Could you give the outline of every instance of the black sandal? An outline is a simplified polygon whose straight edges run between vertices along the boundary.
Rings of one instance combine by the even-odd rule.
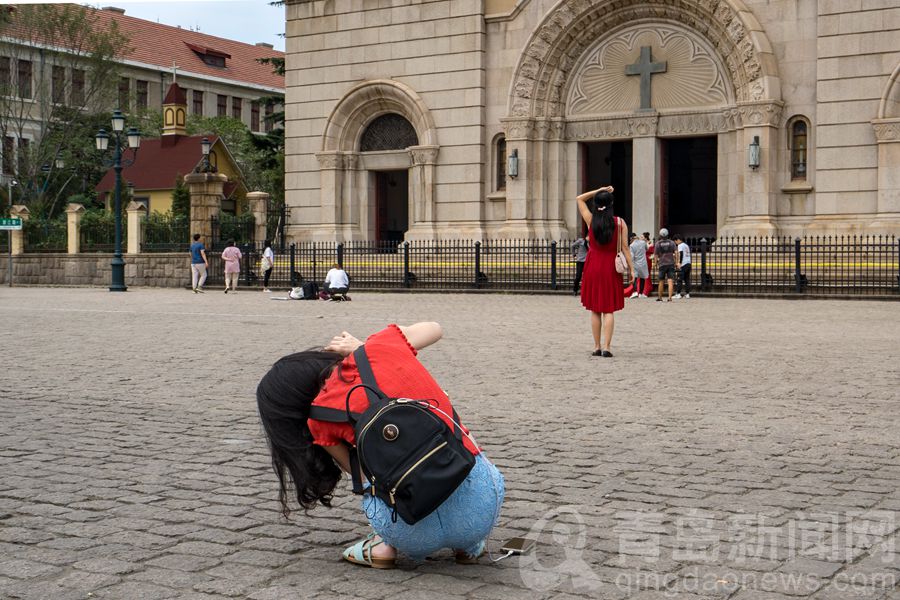
[[[592,352],[592,356],[602,356],[602,350],[599,349]]]

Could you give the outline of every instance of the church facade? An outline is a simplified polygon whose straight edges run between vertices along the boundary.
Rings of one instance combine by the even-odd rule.
[[[890,0],[289,0],[287,7],[286,142],[286,198],[292,212],[288,235],[297,240],[381,240],[527,238],[568,239],[582,230],[574,198],[583,191],[612,183],[616,189],[615,209],[637,233],[667,227],[688,236],[861,234],[900,234],[900,1]]]

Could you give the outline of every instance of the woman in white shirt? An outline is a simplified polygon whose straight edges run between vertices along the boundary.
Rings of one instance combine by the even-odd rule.
[[[274,253],[271,247],[271,242],[267,239],[264,243],[264,249],[261,262],[261,268],[264,273],[264,292],[270,292],[269,287],[269,282],[274,266]]]

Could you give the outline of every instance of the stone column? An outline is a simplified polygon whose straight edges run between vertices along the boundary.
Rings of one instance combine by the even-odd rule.
[[[146,214],[146,208],[143,204],[132,201],[126,206],[127,222],[127,247],[126,252],[129,254],[140,254],[143,241],[143,229],[141,225],[143,219]]]
[[[434,240],[436,236],[436,205],[435,178],[436,162],[439,150],[439,146],[428,146],[422,145],[407,148],[413,164],[409,172],[408,187],[410,226],[406,236],[406,240]]]
[[[194,234],[200,233],[202,239],[210,247],[215,240],[212,239],[212,231],[211,218],[219,215],[224,186],[228,179],[224,174],[212,173],[192,173],[183,177],[189,188],[191,198],[190,221],[191,225],[189,242]]]
[[[337,240],[338,231],[342,218],[341,210],[343,195],[344,166],[345,162],[343,154],[337,151],[328,151],[315,153],[320,166],[321,212],[321,222],[323,226],[325,239]]]
[[[11,243],[11,253],[15,255],[24,254],[24,229],[22,230],[13,230],[9,231]],[[10,209],[10,217],[22,219],[23,223],[29,219],[30,215],[29,209],[24,205],[13,205]]]
[[[254,242],[261,243],[266,240],[267,228],[267,220],[268,202],[271,196],[264,192],[257,191],[248,193],[247,198],[255,221],[254,236]]]
[[[631,232],[649,231],[654,238],[660,227],[667,225],[660,222],[660,145],[657,137],[658,115],[653,114],[629,119],[629,127],[633,137],[632,146],[633,155],[632,208],[632,217],[633,223],[629,224]]]
[[[504,238],[513,239],[519,238],[528,239],[534,237],[529,222],[529,198],[533,196],[536,179],[541,176],[532,156],[534,121],[530,119],[500,119],[505,129],[507,156],[512,156],[516,151],[518,162],[518,175],[514,177],[508,175],[506,185],[506,222],[499,230],[499,235]]]
[[[873,125],[878,146],[878,182],[877,213],[874,220],[868,228],[868,233],[877,234],[893,234],[900,230],[900,118],[873,120]]]
[[[80,221],[85,209],[83,205],[78,203],[69,203],[66,209],[67,219],[67,250],[68,254],[78,254],[80,250]]]

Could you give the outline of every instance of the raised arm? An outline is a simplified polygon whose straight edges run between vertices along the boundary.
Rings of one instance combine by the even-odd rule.
[[[440,340],[443,334],[441,326],[435,322],[421,322],[407,326],[400,326],[400,330],[415,349],[420,350]],[[328,351],[335,352],[345,357],[350,355],[364,343],[345,331],[339,335],[335,336],[324,349]]]
[[[611,193],[614,191],[613,186],[606,186],[581,194],[576,198],[576,202],[579,212],[584,220],[588,227],[590,227],[592,218],[592,214],[589,207],[587,205],[587,201],[600,191],[607,191]]]
[[[420,350],[435,343],[441,339],[443,334],[442,328],[440,324],[436,322],[422,322],[411,325],[399,327],[409,342],[416,350]]]

